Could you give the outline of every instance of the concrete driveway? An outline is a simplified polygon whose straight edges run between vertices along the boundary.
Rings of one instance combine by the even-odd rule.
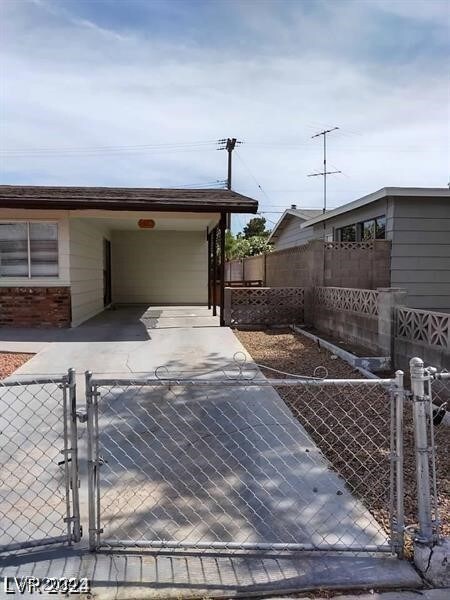
[[[101,455],[106,459],[101,476],[101,514],[105,539],[171,539],[196,542],[214,541],[315,543],[382,544],[387,540],[380,527],[359,501],[352,497],[341,478],[331,471],[324,457],[272,388],[259,386],[237,390],[214,385],[206,392],[181,387],[150,391],[143,387],[101,389],[99,421]],[[97,597],[186,597],[208,595],[230,597],[237,593],[262,593],[268,589],[296,590],[314,587],[417,586],[420,580],[408,564],[389,557],[305,554],[278,557],[242,554],[209,557],[199,553],[162,553],[131,558],[118,555],[92,555],[82,550],[87,536],[79,549],[52,549],[28,556],[9,558],[0,574],[17,574],[21,566],[37,575],[51,570],[53,576],[76,573],[94,578]],[[230,329],[213,327],[185,327],[147,330],[147,339],[116,341],[122,334],[116,325],[112,340],[94,341],[92,326],[88,327],[89,340],[76,339],[51,342],[19,370],[21,374],[49,374],[75,368],[79,374],[79,404],[83,407],[82,372],[89,369],[97,374],[133,375],[152,372],[162,365],[171,373],[203,371],[229,363],[237,352],[247,354]],[[81,510],[87,516],[85,466],[82,459]],[[84,456],[85,426],[80,425],[80,453]]]

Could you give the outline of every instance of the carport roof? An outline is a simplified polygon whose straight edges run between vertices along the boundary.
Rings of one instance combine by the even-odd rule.
[[[231,190],[221,189],[183,189],[161,188],[73,187],[6,185],[0,185],[0,207],[7,208],[26,208],[74,210],[81,209],[126,210],[201,212],[256,213],[258,208],[258,201]]]

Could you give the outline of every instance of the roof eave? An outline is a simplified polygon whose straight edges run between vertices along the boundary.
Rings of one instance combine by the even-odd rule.
[[[47,210],[90,210],[88,209],[115,211],[135,211],[209,213],[213,212],[222,213],[257,214],[258,204],[244,204],[241,206],[222,204],[194,204],[159,203],[156,205],[151,203],[131,201],[121,202],[102,201],[100,200],[78,201],[62,200],[58,201],[37,199],[27,199],[25,202],[23,198],[10,198],[0,200],[0,208],[40,209]]]
[[[445,188],[412,188],[390,187],[384,187],[372,193],[362,197],[317,217],[308,220],[300,226],[302,229],[310,226],[330,219],[334,217],[351,211],[360,208],[378,200],[385,198],[424,198],[428,197],[433,198],[446,197],[450,197],[450,191]]]

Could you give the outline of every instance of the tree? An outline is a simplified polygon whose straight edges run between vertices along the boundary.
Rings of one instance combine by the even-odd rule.
[[[244,226],[243,231],[243,235],[246,240],[255,236],[267,238],[270,234],[270,230],[266,230],[266,219],[263,217],[255,217],[250,219],[246,226]]]
[[[238,259],[270,252],[272,248],[271,244],[269,244],[266,237],[260,236],[253,236],[247,239],[242,234],[238,233],[236,237],[230,232],[227,232],[225,242],[225,254],[226,260]]]

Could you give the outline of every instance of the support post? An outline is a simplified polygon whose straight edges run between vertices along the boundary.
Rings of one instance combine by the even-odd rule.
[[[224,314],[224,310],[225,300],[224,296],[225,292],[225,244],[226,222],[226,213],[222,213],[220,221],[220,260],[221,258],[220,267],[220,325],[223,326],[225,325]]]
[[[212,300],[213,316],[217,316],[217,287],[216,283],[217,275],[217,227],[215,227],[212,232]]]
[[[396,308],[406,303],[407,294],[406,290],[398,288],[377,288],[378,296],[378,324],[377,341],[378,351],[384,356],[391,356],[391,364],[395,364],[395,320]]]
[[[208,256],[207,260],[208,278],[208,308],[210,311],[211,307],[211,233],[208,233],[207,238],[207,248]]]
[[[395,373],[396,384],[395,403],[395,457],[396,507],[396,537],[395,542],[397,555],[403,559],[404,545],[405,525],[404,520],[404,480],[403,469],[404,459],[403,436],[404,404],[405,393],[404,388],[404,375],[403,371],[399,370]]]
[[[89,532],[88,538],[89,542],[89,550],[94,551],[97,546],[97,536],[98,524],[96,520],[96,510],[95,506],[96,496],[96,472],[97,468],[93,443],[95,426],[94,425],[94,416],[93,393],[91,381],[92,377],[92,373],[86,370],[85,377],[86,409],[87,415],[87,448],[88,486],[88,510]]]
[[[433,541],[433,531],[431,505],[428,438],[427,433],[426,400],[424,383],[426,379],[423,360],[417,357],[411,359],[410,363],[411,385],[412,396],[416,468],[417,492],[417,501],[419,530],[416,536],[416,541],[422,544],[431,545]]]
[[[68,390],[69,396],[70,428],[71,452],[70,476],[72,495],[72,511],[73,519],[72,538],[74,542],[79,542],[81,538],[80,509],[79,500],[79,472],[78,449],[77,426],[76,395],[76,374],[74,368],[68,369]]]

